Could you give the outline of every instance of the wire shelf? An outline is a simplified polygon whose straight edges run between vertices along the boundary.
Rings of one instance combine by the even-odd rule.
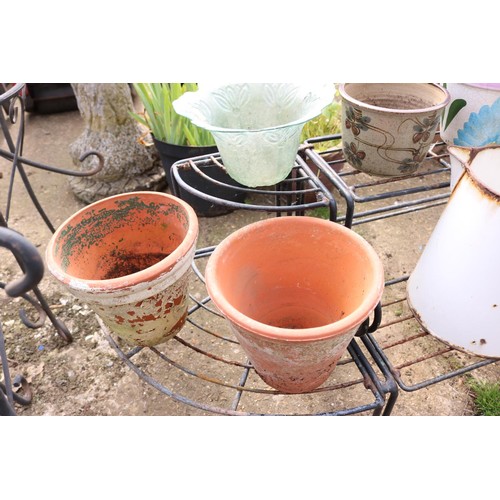
[[[254,371],[229,329],[228,325],[206,295],[203,276],[204,263],[215,247],[198,249],[193,267],[194,278],[187,324],[177,337],[159,348],[137,348],[127,352],[102,325],[109,342],[126,364],[145,381],[171,398],[207,412],[234,415],[341,415],[358,414],[389,415],[396,404],[399,390],[414,391],[499,361],[475,357],[444,344],[424,331],[410,312],[406,303],[406,275],[391,278],[386,283],[383,300],[375,315],[380,314],[380,324],[374,319],[375,327],[356,336],[330,378],[321,388],[304,395],[283,394],[268,387]],[[345,162],[340,145],[321,150],[322,143],[341,140],[340,134],[309,139],[300,147],[293,170],[288,178],[275,186],[253,189],[222,184],[227,188],[247,194],[245,202],[218,198],[199,188],[195,188],[183,179],[182,171],[190,170],[212,185],[222,183],[209,174],[211,168],[225,169],[219,154],[213,154],[179,161],[172,166],[173,194],[180,196],[181,188],[190,194],[213,203],[240,210],[263,211],[269,213],[302,216],[313,210],[324,209],[323,217],[352,227],[389,219],[443,206],[449,199],[450,166],[445,145],[438,136],[418,172],[409,176],[387,179],[370,176],[354,169]],[[163,365],[163,376],[148,373],[147,366]],[[203,392],[204,398],[192,397]],[[150,362],[140,361],[144,355]]]
[[[404,177],[386,178],[370,176],[355,169],[345,161],[340,146],[319,152],[314,149],[333,139],[340,140],[340,135],[312,138],[306,143],[312,147],[303,150],[316,167],[319,176],[328,179],[331,190],[337,194],[337,204],[344,209],[337,220],[350,227],[386,220],[383,229],[390,231],[389,218],[410,214],[445,205],[450,197],[450,171],[449,156],[445,145],[438,135],[426,158],[416,174]],[[395,381],[402,390],[412,392],[499,361],[494,359],[475,356],[448,345],[432,336],[423,329],[410,310],[406,301],[406,283],[412,269],[408,269],[408,274],[389,279],[386,283],[382,305],[382,322],[375,332],[361,336],[363,344],[386,377]],[[396,397],[393,393],[385,411],[390,412],[389,406],[394,403]]]
[[[104,324],[98,319],[108,341],[121,359],[143,380],[164,394],[182,403],[209,413],[246,416],[253,415],[348,415],[362,413],[381,414],[385,405],[383,382],[376,377],[375,372],[355,338],[351,343],[330,377],[320,388],[305,394],[286,394],[272,389],[260,379],[233,335],[228,324],[206,295],[203,274],[204,266],[215,247],[198,249],[192,268],[193,272],[187,323],[179,334],[173,339],[157,347],[129,349],[116,340]]]

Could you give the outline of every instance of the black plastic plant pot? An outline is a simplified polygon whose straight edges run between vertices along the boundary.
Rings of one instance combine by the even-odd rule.
[[[153,137],[154,142],[165,170],[169,186],[173,185],[171,170],[172,165],[177,161],[218,152],[217,146],[203,146],[193,147],[176,145],[160,141]],[[239,203],[243,203],[246,198],[246,193],[226,187],[215,185],[209,182],[192,170],[179,170],[179,174],[184,182],[188,185],[201,192],[217,198]],[[204,217],[212,217],[226,214],[232,212],[233,208],[216,204],[193,195],[179,186],[180,197],[192,206],[198,215]],[[213,165],[203,169],[205,173],[212,178],[231,186],[244,187],[217,166]]]

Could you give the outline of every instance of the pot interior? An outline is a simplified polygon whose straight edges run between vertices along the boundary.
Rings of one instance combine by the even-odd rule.
[[[344,92],[350,98],[365,104],[378,108],[396,110],[421,110],[430,108],[436,106],[445,105],[447,101],[447,93],[439,87],[431,84],[423,83],[406,83],[402,84],[394,83],[350,83],[344,85]]]
[[[211,270],[206,276],[208,289],[213,300],[229,318],[234,317],[234,310],[251,319],[268,326],[297,330],[320,327],[334,323],[351,315],[366,305],[366,296],[376,288],[382,288],[380,271],[374,257],[352,232],[336,224],[308,217],[286,217],[257,223],[235,233],[212,255]],[[217,300],[222,296],[224,301]]]
[[[186,210],[174,201],[160,201],[145,197],[133,196],[128,198],[108,199],[89,206],[76,214],[65,223],[57,234],[54,246],[54,262],[67,274],[74,278],[85,280],[108,280],[132,274],[148,268],[166,258],[182,243],[188,231],[189,224]]]

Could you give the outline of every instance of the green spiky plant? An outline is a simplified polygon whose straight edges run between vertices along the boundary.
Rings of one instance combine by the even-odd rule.
[[[500,385],[497,383],[478,381],[471,377],[468,381],[469,387],[471,388],[473,396],[476,415],[487,416],[500,416]]]
[[[341,132],[341,106],[340,102],[335,101],[326,107],[320,115],[306,123],[302,131],[301,142],[311,138],[320,137],[337,134]],[[325,141],[317,144],[315,147],[318,151],[323,151],[334,147],[339,144],[340,140],[336,140],[334,141]]]
[[[182,146],[212,146],[216,143],[210,132],[192,124],[188,118],[178,115],[171,104],[187,91],[195,91],[199,88],[196,83],[134,83],[133,85],[138,97],[144,106],[144,112],[140,114],[136,113],[131,113],[135,119],[149,129],[155,138],[160,141]]]

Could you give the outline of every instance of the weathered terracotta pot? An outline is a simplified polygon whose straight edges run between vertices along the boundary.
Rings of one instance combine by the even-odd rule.
[[[141,346],[154,346],[171,338],[183,327],[187,314],[187,302],[186,298],[190,267],[193,261],[198,233],[198,219],[193,209],[186,203],[171,195],[155,192],[136,192],[110,197],[87,206],[73,215],[60,226],[49,241],[46,253],[47,268],[70,292],[90,306],[110,329],[129,344]]]
[[[329,377],[359,327],[378,304],[384,288],[383,268],[380,260],[373,248],[360,236],[341,225],[321,219],[300,216],[275,218],[251,224],[237,231],[221,242],[208,261],[205,275],[208,293],[215,304],[228,320],[238,340],[258,373],[267,384],[280,391],[290,393],[303,393],[317,388]]]

